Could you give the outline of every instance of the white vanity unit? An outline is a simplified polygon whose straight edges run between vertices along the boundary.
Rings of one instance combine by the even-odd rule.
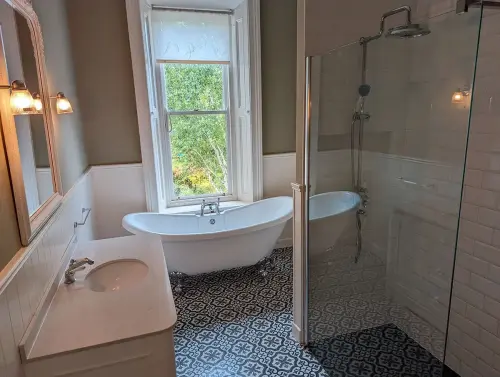
[[[158,377],[175,377],[175,362],[173,340],[173,327],[176,321],[176,312],[165,263],[163,250],[160,239],[132,236],[120,238],[94,241],[78,246],[72,258],[88,258],[94,261],[93,265],[75,273],[75,283],[67,285],[60,279],[67,265],[68,255],[53,290],[47,296],[20,345],[20,352],[27,377],[135,377],[139,376]]]

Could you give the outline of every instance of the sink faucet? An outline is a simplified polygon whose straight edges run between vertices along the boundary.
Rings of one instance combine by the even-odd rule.
[[[88,258],[84,258],[82,259],[71,259],[70,262],[68,269],[65,272],[65,284],[70,285],[68,284],[73,284],[75,281],[75,272],[79,270],[85,269],[85,265],[92,265],[96,262]]]
[[[217,202],[206,202],[204,199],[201,206],[201,212],[200,216],[204,216],[206,212],[205,213],[205,209],[208,207],[209,208],[209,212],[206,213],[215,213],[220,214],[220,197],[219,199],[218,197]]]

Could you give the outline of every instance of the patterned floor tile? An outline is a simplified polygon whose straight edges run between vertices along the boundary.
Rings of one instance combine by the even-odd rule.
[[[389,376],[434,377],[440,362],[394,325],[386,325],[358,332],[360,327],[379,321],[376,317],[362,323],[362,315],[371,304],[365,297],[330,303],[323,309],[332,314],[332,323],[325,323],[325,333],[334,334],[337,327],[352,329],[356,331],[316,342],[307,350],[296,343],[291,334],[292,312],[292,249],[275,250],[274,256],[276,267],[265,279],[260,276],[257,268],[246,268],[192,277],[185,280],[183,291],[174,296],[179,317],[174,334],[178,377],[327,377]],[[385,303],[373,301],[372,305]],[[314,318],[314,310],[310,313]]]
[[[312,339],[317,340],[364,330],[392,323],[397,326],[441,361],[444,356],[444,342],[445,334],[434,327],[411,311],[405,306],[399,304],[387,295],[386,268],[385,263],[381,258],[367,251],[363,251],[358,262],[354,262],[355,249],[349,246],[331,248],[329,252],[314,256],[310,262],[309,301],[310,308],[309,315],[309,328]]]
[[[402,376],[413,377],[441,377],[443,372],[443,364],[393,324],[378,327],[315,342],[311,344],[310,350],[330,376],[391,376],[398,377]]]

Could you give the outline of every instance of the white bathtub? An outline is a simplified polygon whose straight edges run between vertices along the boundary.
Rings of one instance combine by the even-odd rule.
[[[357,193],[349,192],[331,192],[312,196],[309,201],[309,254],[314,257],[325,252],[331,247],[335,245],[342,234],[349,224],[355,224],[355,214],[360,205],[361,199]]]
[[[278,197],[268,199],[241,207],[228,210],[219,215],[207,215],[202,217],[194,214],[181,214],[173,215],[149,213],[130,214],[123,218],[122,224],[125,229],[134,234],[145,234],[161,236],[167,264],[169,270],[191,275],[253,265],[271,254],[288,220],[292,218],[293,204],[291,197]]]

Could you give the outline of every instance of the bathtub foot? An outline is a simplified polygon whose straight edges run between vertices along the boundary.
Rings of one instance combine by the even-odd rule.
[[[186,275],[180,272],[172,272],[170,276],[174,278],[173,279],[175,287],[174,289],[175,293],[179,294],[182,293],[184,285],[183,282]]]
[[[268,276],[270,272],[274,270],[276,266],[275,267],[274,258],[272,257],[268,257],[261,261],[259,267],[259,273],[264,279]]]

